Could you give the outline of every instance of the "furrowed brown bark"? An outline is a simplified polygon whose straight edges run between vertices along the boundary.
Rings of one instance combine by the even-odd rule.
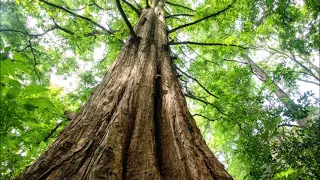
[[[110,69],[101,82],[93,92],[88,101],[80,110],[70,123],[50,146],[47,151],[21,174],[17,179],[24,179],[28,180],[41,179],[59,180],[68,179],[188,179],[233,179],[226,171],[222,164],[216,159],[203,140],[193,118],[188,111],[185,99],[181,91],[175,72],[170,63],[170,56],[167,41],[167,31],[163,14],[163,2],[159,0],[153,2],[151,7],[143,10],[139,21],[134,29],[139,39],[129,39],[124,46]]]

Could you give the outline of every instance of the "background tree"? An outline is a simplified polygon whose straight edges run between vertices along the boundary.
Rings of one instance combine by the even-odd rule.
[[[319,4],[315,1],[296,2],[284,1],[229,1],[177,2],[173,0],[165,3],[164,9],[169,35],[169,41],[172,57],[183,92],[189,100],[189,106],[209,146],[224,163],[235,179],[284,178],[306,177],[317,178],[319,162],[316,155],[319,150],[318,131],[319,98],[311,92],[300,93],[299,83],[303,81],[317,86],[319,82],[319,68],[318,64],[319,18],[318,14]],[[4,180],[20,173],[27,164],[31,163],[51,142],[68,121],[63,115],[65,110],[76,111],[82,105],[104,74],[106,68],[110,70],[110,66],[123,45],[130,42],[125,39],[130,33],[121,17],[115,2],[95,1],[40,1],[30,3],[5,1],[1,3],[1,81],[2,85],[1,92],[1,157],[2,166],[1,175]],[[121,1],[123,9],[132,24],[138,24],[138,18],[146,6],[145,2]],[[65,76],[79,82],[77,90],[67,93],[55,89],[49,79]],[[297,105],[297,109],[285,106],[271,93],[277,90],[271,82],[276,83]],[[248,60],[248,56],[271,80],[260,82],[258,74]],[[309,119],[304,128],[297,127],[296,122],[302,119]]]

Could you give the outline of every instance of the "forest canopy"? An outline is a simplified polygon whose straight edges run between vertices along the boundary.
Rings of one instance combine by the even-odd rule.
[[[164,12],[172,63],[189,108],[207,144],[234,179],[320,179],[320,62],[319,58],[320,42],[320,1],[314,0],[191,0],[185,1],[165,0]],[[0,179],[10,179],[18,175],[44,152],[71,120],[74,115],[87,101],[89,96],[108,71],[124,44],[130,41],[129,36],[137,38],[133,30],[144,8],[149,6],[151,2],[139,0],[116,0],[112,1],[98,0],[2,0],[0,6],[1,21],[0,32],[1,87],[0,122],[1,161]]]

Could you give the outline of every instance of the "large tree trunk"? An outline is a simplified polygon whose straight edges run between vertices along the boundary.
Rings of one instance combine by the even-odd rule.
[[[80,110],[70,123],[51,145],[47,151],[21,174],[17,179],[55,179],[59,180],[82,179],[204,179],[233,179],[226,171],[222,164],[216,159],[203,140],[193,118],[188,111],[185,99],[179,86],[175,71],[171,65],[169,50],[167,44],[167,31],[163,16],[163,1],[153,2],[152,7],[144,10],[135,28],[135,32],[142,39],[138,40],[132,38],[127,41],[109,71],[94,91],[87,102]]]

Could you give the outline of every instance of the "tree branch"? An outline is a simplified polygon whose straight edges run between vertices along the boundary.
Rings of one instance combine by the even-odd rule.
[[[201,87],[210,95],[218,99],[219,99],[219,97],[213,94],[207,89],[195,78],[189,75],[180,69],[181,68],[176,67],[177,69],[178,70],[182,73],[189,78],[193,80]]]
[[[139,18],[141,14],[141,13],[138,9],[133,6],[132,4],[125,0],[122,0],[125,4],[131,8],[138,16]]]
[[[183,25],[177,27],[173,29],[168,31],[169,34],[183,28],[196,24],[204,20],[208,19],[212,17],[217,16],[222,13],[228,10],[232,5],[231,3],[230,5],[229,5],[225,8],[224,9],[210,15],[195,21],[190,23],[187,23]]]
[[[191,44],[195,45],[210,46],[231,46],[240,48],[244,49],[248,49],[249,48],[238,45],[233,44],[217,43],[206,43],[196,42],[188,41],[184,41],[182,42],[169,42],[168,45],[176,45]]]
[[[320,87],[320,83],[315,82],[307,80],[306,80],[299,78],[296,80],[302,81],[308,83],[314,84]]]
[[[50,32],[51,31],[58,29],[72,35],[76,34],[75,33],[60,26],[55,22],[53,23],[56,24],[42,33],[38,34],[29,34],[28,32],[24,32],[19,30],[9,29],[0,29],[0,32],[11,32],[23,34],[23,35],[35,38],[37,38],[46,34]],[[93,32],[84,34],[85,37],[92,36],[96,34],[101,34],[102,31],[100,31],[94,30]]]
[[[141,12],[143,9],[139,4],[140,3],[138,3],[134,0],[133,1]]]
[[[188,7],[178,4],[172,3],[168,1],[166,1],[164,2],[170,5],[180,7],[191,11],[195,11],[194,10]]]
[[[13,32],[22,34],[26,36],[34,37],[36,38],[44,35],[51,31],[55,30],[57,27],[54,26],[50,28],[44,32],[39,34],[29,34],[28,32],[24,32],[19,30],[9,29],[0,29],[0,32]]]
[[[138,37],[135,33],[133,28],[128,19],[122,8],[120,1],[121,0],[116,0],[116,3],[119,11],[121,15],[124,20],[130,31],[131,36],[135,39],[138,39]]]
[[[93,4],[94,5],[100,9],[102,10],[106,10],[100,6],[93,0],[92,0]]]
[[[60,122],[56,124],[56,125],[49,133],[43,140],[45,142],[49,139],[58,128],[62,125],[63,121]]]
[[[301,127],[301,126],[290,124],[279,124],[278,127]]]
[[[186,16],[191,17],[195,15],[189,14],[173,14],[175,15],[171,15],[165,16],[166,19],[176,17],[182,16]]]
[[[28,41],[30,49],[31,49],[31,55],[32,53],[34,63],[33,66],[34,71],[38,79],[39,83],[41,82],[39,73],[38,72],[36,68],[37,63],[38,65],[34,51],[34,47],[33,49],[32,44],[30,38]]]
[[[312,71],[312,70],[307,67],[298,61],[293,53],[290,51],[290,53],[292,57],[291,59],[306,71],[314,78],[318,81],[320,82],[320,78],[315,75]]]
[[[56,124],[56,125],[49,133],[44,139],[43,141],[46,142],[53,134],[64,122],[65,121],[62,121]],[[76,113],[68,111],[65,111],[64,114],[66,118],[67,121],[71,121],[75,115]]]
[[[150,7],[149,4],[148,0],[145,0],[146,4],[146,8],[149,8]]]
[[[111,31],[107,29],[103,26],[97,23],[91,19],[83,16],[81,15],[79,15],[65,8],[52,3],[48,2],[44,0],[39,0],[39,1],[44,3],[52,7],[59,9],[68,13],[74,16],[87,21],[91,23],[100,28],[109,34],[110,34],[114,33],[112,32]]]
[[[58,29],[68,34],[75,35],[75,33],[69,30],[64,28],[59,25],[53,20],[56,27]],[[93,30],[95,31],[93,31],[89,33],[85,33],[84,36],[85,37],[93,36],[97,34],[101,34],[101,31]],[[78,35],[77,37],[79,37]]]
[[[218,107],[211,103],[205,100],[203,100],[190,94],[184,94],[186,97],[199,101],[207,105],[209,104],[210,105],[220,112],[222,114],[226,116],[228,115],[226,114],[219,109]]]
[[[232,62],[234,62],[242,64],[246,64],[246,65],[250,63],[238,61],[237,60],[233,60],[223,59],[223,61]]]
[[[213,122],[217,120],[222,119],[222,117],[215,119],[211,119],[203,115],[199,114],[194,114],[191,116],[198,116],[208,120],[208,121],[212,121]]]

